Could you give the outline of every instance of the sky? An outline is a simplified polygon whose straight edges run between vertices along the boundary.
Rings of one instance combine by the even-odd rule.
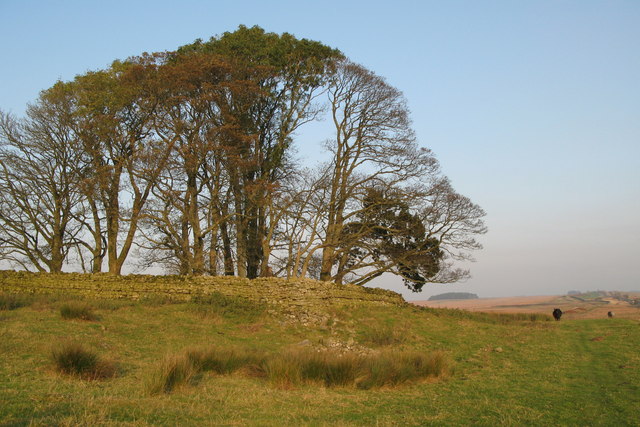
[[[384,77],[405,94],[420,144],[433,150],[454,187],[484,209],[489,232],[480,238],[485,249],[475,253],[476,262],[469,264],[473,277],[462,284],[427,284],[421,294],[408,293],[398,279],[386,276],[373,284],[402,292],[406,299],[424,299],[443,292],[471,292],[483,297],[563,294],[570,290],[640,290],[640,4],[638,0],[406,1],[251,1],[62,1],[0,0],[0,109],[21,116],[27,104],[59,79],[69,80],[78,74],[107,67],[112,61],[147,52],[171,50],[200,38],[205,40],[244,25],[258,25],[270,32],[286,32],[340,49],[348,57]],[[311,162],[325,134],[315,139],[307,133],[298,146],[299,155]]]

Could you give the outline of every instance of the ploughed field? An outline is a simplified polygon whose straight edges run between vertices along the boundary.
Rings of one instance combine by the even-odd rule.
[[[441,308],[449,308],[480,312],[513,313],[532,313],[551,314],[555,308],[560,308],[563,312],[562,320],[577,319],[593,319],[606,318],[609,311],[613,312],[615,317],[640,320],[640,304],[633,304],[620,296],[625,295],[633,299],[640,299],[640,295],[636,293],[609,293],[609,295],[595,296],[568,295],[558,296],[526,296],[520,297],[486,298],[461,300],[415,301],[411,302],[422,307]]]
[[[603,317],[583,318],[569,306],[558,305],[570,312],[558,322],[552,320],[549,312],[483,312],[415,306],[392,292],[309,281],[257,280],[139,276],[116,278],[105,275],[48,275],[0,271],[0,425],[437,425],[637,425],[640,418],[640,322],[636,316]],[[535,301],[552,306],[559,301]]]

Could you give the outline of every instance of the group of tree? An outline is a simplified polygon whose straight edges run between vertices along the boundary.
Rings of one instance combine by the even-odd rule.
[[[132,258],[141,266],[162,265],[169,272],[186,275],[216,275],[305,277],[362,284],[386,272],[401,276],[409,288],[418,291],[426,282],[452,282],[467,277],[469,271],[453,267],[455,261],[471,259],[470,251],[480,248],[475,236],[485,232],[482,209],[453,189],[430,151],[417,145],[403,94],[377,75],[321,43],[240,26],[236,31],[181,47],[177,51],[146,54],[115,62],[104,70],[89,72],[45,90],[20,119],[0,111],[0,258],[26,269],[60,272],[66,264],[83,271],[121,274],[125,261]],[[294,156],[296,138],[305,124],[325,117],[334,129],[323,144],[330,160],[314,168],[305,168]]]
[[[477,294],[464,292],[450,292],[431,296],[428,300],[430,301],[445,300],[458,300],[477,299],[479,298]]]

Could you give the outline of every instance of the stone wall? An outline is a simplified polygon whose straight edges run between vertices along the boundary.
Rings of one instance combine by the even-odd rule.
[[[376,305],[405,305],[406,303],[400,294],[387,290],[349,285],[337,285],[333,283],[304,279],[287,280],[278,278],[262,278],[251,280],[228,276],[206,277],[136,275],[116,276],[103,273],[95,274],[64,273],[58,274],[5,271],[0,271],[0,292],[19,293],[60,294],[93,298],[124,299],[138,300],[148,298],[160,298],[175,301],[189,301],[194,296],[208,295],[217,292],[230,296],[236,296],[263,303],[295,316],[314,317],[321,313],[326,313],[328,308],[367,304]]]

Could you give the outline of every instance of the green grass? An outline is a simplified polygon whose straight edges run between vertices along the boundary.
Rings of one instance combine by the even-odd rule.
[[[459,309],[423,307],[420,309],[439,317],[443,316],[451,318],[474,320],[474,321],[493,324],[508,324],[524,322],[543,322],[553,320],[552,316],[540,313],[513,313],[491,312],[475,312]]]
[[[638,321],[622,318],[552,322],[516,316],[501,317],[448,310],[437,310],[354,301],[346,298],[323,302],[325,320],[311,325],[262,304],[271,314],[244,316],[243,311],[212,316],[193,315],[194,302],[152,303],[110,299],[97,300],[57,294],[17,309],[2,311],[0,327],[0,425],[437,425],[637,425],[640,418],[640,326]],[[81,344],[82,349],[117,366],[117,375],[90,382],[87,375],[62,373],[52,358],[52,344],[69,340]],[[60,305],[74,301],[89,304],[101,322],[71,322],[60,318]],[[400,343],[379,345],[371,338],[372,330],[387,325],[401,331]],[[273,372],[297,365],[287,382]]]

